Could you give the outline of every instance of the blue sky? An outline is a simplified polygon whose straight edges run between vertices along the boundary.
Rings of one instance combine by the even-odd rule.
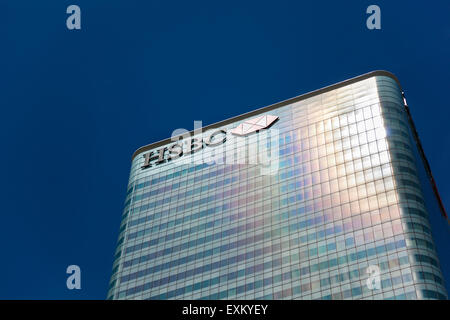
[[[410,107],[444,202],[450,209],[450,133],[448,126],[450,111],[448,99],[450,62],[450,2],[437,0],[431,5],[408,1],[310,1],[167,1],[99,0],[43,1],[0,0],[0,139],[2,151],[0,159],[0,190],[2,225],[0,236],[2,251],[0,299],[105,299],[132,155],[138,147],[168,137],[175,128],[193,129],[193,120],[201,120],[206,125],[377,69],[385,69],[397,75],[406,93]],[[66,28],[66,8],[71,4],[80,5],[82,14],[82,30],[72,32]],[[80,265],[82,274],[82,290],[67,290],[65,268],[71,264]],[[370,31],[366,27],[366,7],[376,3],[381,9],[381,30]]]

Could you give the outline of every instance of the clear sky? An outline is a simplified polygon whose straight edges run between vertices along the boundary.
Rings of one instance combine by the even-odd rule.
[[[175,128],[193,129],[193,120],[201,120],[206,125],[377,69],[385,69],[397,75],[405,91],[412,113],[444,202],[450,212],[450,132],[449,128],[450,2],[441,0],[426,3],[413,1],[225,1],[45,0],[0,0],[0,173],[1,227],[0,299],[105,299],[126,190],[132,152],[140,146],[169,137]],[[66,267],[72,264],[80,265],[82,289],[69,291],[66,287]],[[75,3],[81,7],[81,30],[67,30],[66,25],[66,7]],[[381,30],[367,30],[365,8],[376,3],[381,9]]]

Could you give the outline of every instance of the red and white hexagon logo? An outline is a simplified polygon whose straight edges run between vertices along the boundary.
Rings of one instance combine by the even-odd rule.
[[[231,130],[232,134],[240,136],[244,136],[262,129],[268,128],[270,126],[279,118],[278,116],[268,115],[264,115],[248,120],[247,120],[242,123],[235,128]]]

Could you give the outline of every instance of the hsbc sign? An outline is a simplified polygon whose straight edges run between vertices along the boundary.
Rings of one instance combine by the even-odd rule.
[[[160,164],[169,161],[177,159],[184,155],[192,154],[199,151],[205,147],[213,147],[221,144],[226,141],[227,130],[219,129],[203,139],[197,138],[192,138],[184,139],[184,143],[187,147],[183,148],[183,141],[173,144],[169,147],[163,147],[154,151],[149,152],[143,155],[145,160],[143,166],[140,168],[144,169],[152,166],[152,163],[156,164]]]
[[[193,137],[189,134],[181,135],[172,138],[172,140],[176,142],[168,147],[162,147],[154,151],[151,151],[144,154],[144,162],[141,168],[144,169],[169,161],[175,160],[183,156],[196,153],[207,147],[216,147],[225,143],[230,133],[237,138],[244,137],[268,128],[277,121],[279,116],[265,115],[247,120],[228,132],[226,129],[215,129],[205,136],[199,137]],[[197,132],[194,129],[194,134]]]

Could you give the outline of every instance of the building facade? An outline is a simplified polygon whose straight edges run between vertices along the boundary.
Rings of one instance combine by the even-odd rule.
[[[425,172],[400,86],[394,75],[384,71],[376,71],[292,99],[140,148],[134,154],[107,299],[446,299],[447,295],[438,255],[446,254],[445,248],[436,248],[429,217],[433,215],[444,228],[448,228],[448,219],[441,212]]]

